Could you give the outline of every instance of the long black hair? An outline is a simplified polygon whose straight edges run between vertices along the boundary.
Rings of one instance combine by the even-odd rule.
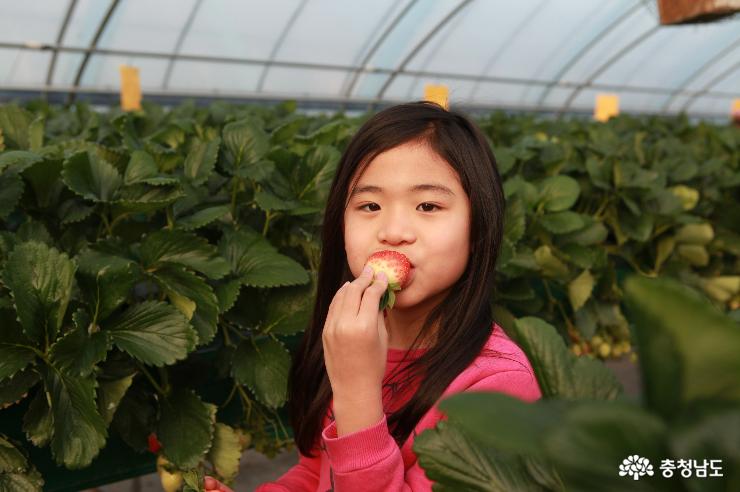
[[[479,128],[462,113],[446,110],[437,104],[422,101],[393,106],[377,113],[365,122],[349,142],[342,156],[327,199],[321,234],[322,247],[315,304],[310,324],[293,359],[289,377],[289,404],[291,424],[298,448],[303,455],[311,456],[319,442],[323,418],[327,411],[332,395],[323,355],[322,333],[331,300],[344,282],[354,280],[347,261],[343,233],[344,212],[348,202],[348,192],[353,176],[359,176],[376,155],[411,141],[425,142],[457,172],[471,205],[471,253],[466,269],[446,297],[430,312],[410,350],[415,349],[431,335],[432,327],[438,325],[435,342],[418,358],[408,364],[396,384],[401,387],[420,376],[418,388],[408,402],[387,417],[389,429],[400,448],[423,415],[436,403],[450,383],[481,353],[493,327],[491,304],[494,286],[494,270],[502,239],[505,202],[501,181],[491,147]]]

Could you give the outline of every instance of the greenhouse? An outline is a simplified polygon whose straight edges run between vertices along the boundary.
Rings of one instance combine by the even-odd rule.
[[[301,491],[735,491],[740,483],[740,100],[740,0],[377,0],[39,0],[32,2],[0,2],[0,492]]]

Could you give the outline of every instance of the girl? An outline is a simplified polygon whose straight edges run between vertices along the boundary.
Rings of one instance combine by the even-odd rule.
[[[318,290],[312,321],[294,358],[289,378],[291,424],[300,454],[299,463],[274,482],[262,484],[256,492],[362,492],[431,491],[431,484],[412,450],[414,437],[447,417],[436,408],[440,400],[461,391],[500,391],[530,402],[542,396],[528,359],[492,319],[491,305],[496,260],[502,242],[505,201],[495,159],[488,142],[477,126],[462,114],[426,101],[393,106],[376,114],[361,127],[344,152],[331,187],[324,216]],[[379,312],[379,301],[388,284],[384,276],[362,270],[369,256],[384,249],[404,253],[412,265],[409,281],[396,296],[394,308]],[[206,490],[230,490],[208,476]]]

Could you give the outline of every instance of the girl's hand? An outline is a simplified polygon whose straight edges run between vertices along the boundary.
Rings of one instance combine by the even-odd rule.
[[[386,367],[388,337],[383,316],[379,310],[380,299],[387,287],[387,279],[384,273],[380,272],[373,281],[373,270],[367,266],[362,274],[352,282],[344,285],[336,293],[329,308],[322,336],[325,363],[335,400],[340,398],[345,402],[359,402],[382,398],[382,381]]]
[[[234,492],[233,490],[220,482],[214,478],[210,477],[211,476],[206,476],[204,482],[204,486],[207,492]]]

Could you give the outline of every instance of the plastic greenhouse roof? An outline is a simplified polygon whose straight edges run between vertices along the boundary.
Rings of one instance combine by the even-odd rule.
[[[655,0],[398,0],[273,0],[267,1],[207,0],[0,0],[0,101],[47,94],[108,97],[110,103],[117,103],[121,63],[139,67],[144,98],[172,96],[232,98],[245,101],[294,99],[319,107],[362,107],[371,104],[421,99],[426,83],[447,84],[451,104],[472,108],[591,113],[596,93],[618,93],[622,112],[647,113],[687,113],[695,116],[728,117],[734,99],[740,97],[740,14],[712,24],[660,26]]]

